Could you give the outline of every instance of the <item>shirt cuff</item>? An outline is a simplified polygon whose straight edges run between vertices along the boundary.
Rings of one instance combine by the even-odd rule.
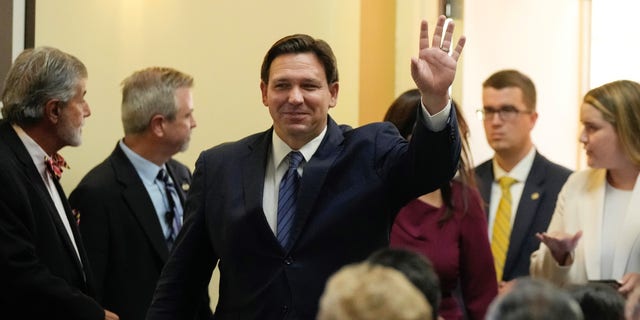
[[[422,113],[424,117],[427,128],[432,131],[437,132],[443,130],[447,125],[451,110],[451,99],[449,99],[446,106],[442,110],[437,113],[433,115],[429,114],[425,106],[420,100]]]

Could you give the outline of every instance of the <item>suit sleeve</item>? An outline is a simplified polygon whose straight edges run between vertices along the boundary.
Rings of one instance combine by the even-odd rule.
[[[35,190],[24,187],[24,183],[19,183],[13,179],[7,179],[6,172],[12,169],[3,168],[4,174],[0,172],[0,184],[13,187],[4,189],[0,196],[0,304],[2,311],[1,315],[10,319],[83,319],[90,320],[104,318],[104,311],[98,303],[78,289],[70,285],[63,279],[51,273],[47,266],[39,260],[35,232],[35,220],[43,218],[36,215],[48,214],[40,211],[35,212],[26,194]],[[20,309],[18,314],[11,314],[15,309]],[[15,306],[26,306],[21,308]]]
[[[196,168],[185,206],[185,220],[184,225],[177,239],[177,243],[162,272],[150,307],[148,311],[146,319],[150,320],[193,319],[202,295],[206,290],[218,258],[213,249],[207,235],[204,203],[204,199],[207,188],[216,187],[207,185],[207,175],[204,157],[202,154],[196,164]]]
[[[388,195],[394,202],[404,205],[410,200],[419,196],[433,191],[452,179],[457,171],[461,148],[455,111],[452,107],[445,129],[435,132],[429,129],[424,116],[420,110],[416,111],[418,119],[411,139],[408,145],[397,140],[404,140],[398,136],[397,129],[391,132],[385,130],[381,135],[394,137],[384,141],[385,143],[375,142],[379,148],[376,152],[376,159],[382,159],[383,163],[377,165],[389,187]]]
[[[461,233],[460,265],[461,289],[465,307],[468,315],[471,320],[477,319],[481,320],[485,318],[485,314],[489,305],[497,294],[497,285],[493,259],[488,238],[486,217],[482,206],[482,202],[478,193],[474,190],[469,190],[468,203],[469,207],[467,213],[461,220]]]

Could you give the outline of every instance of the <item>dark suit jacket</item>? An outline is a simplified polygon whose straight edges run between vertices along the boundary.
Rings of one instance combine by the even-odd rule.
[[[0,193],[0,318],[5,319],[104,319],[104,311],[92,297],[91,275],[82,242],[62,188],[56,181],[56,186],[63,202],[82,261],[79,260],[72,243],[44,183],[24,145],[8,122],[0,120],[0,185],[2,189]]]
[[[115,149],[108,158],[89,172],[70,195],[71,206],[80,211],[80,229],[87,251],[94,276],[98,301],[107,309],[119,315],[122,320],[136,320],[143,319],[150,304],[161,271],[169,255],[168,249],[156,211],[146,189],[132,164],[117,144]],[[170,160],[165,164],[177,188],[178,194],[183,203],[191,182],[191,174],[187,167],[174,160]],[[211,315],[207,300],[203,310],[205,319]]]
[[[517,277],[529,275],[530,256],[538,248],[540,243],[535,236],[536,233],[546,231],[554,211],[558,194],[572,171],[552,162],[540,154],[536,152],[533,163],[525,184],[517,209],[516,217],[512,228],[506,260],[503,272],[503,280],[508,281]],[[491,159],[476,167],[476,173],[478,180],[478,186],[486,206],[485,210],[489,215],[489,207],[492,183],[495,179],[492,160]]]
[[[388,246],[390,230],[396,213],[409,200],[433,190],[452,177],[456,170],[460,147],[455,116],[452,109],[449,127],[438,133],[428,131],[421,116],[410,144],[404,140],[391,123],[377,123],[354,129],[339,126],[329,117],[326,135],[315,153],[304,166],[298,198],[298,207],[289,247],[282,249],[269,226],[262,208],[265,169],[272,142],[273,129],[253,135],[234,143],[224,144],[203,152],[197,162],[187,207],[190,214],[177,241],[177,247],[163,271],[147,319],[180,319],[189,316],[194,294],[208,283],[212,270],[218,261],[221,276],[219,301],[215,313],[216,319],[315,319],[320,295],[329,276],[345,264],[361,261],[378,248]]]

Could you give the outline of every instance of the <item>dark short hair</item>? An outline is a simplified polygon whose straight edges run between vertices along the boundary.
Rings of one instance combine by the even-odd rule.
[[[501,89],[511,87],[515,87],[521,89],[523,96],[523,100],[529,111],[536,111],[536,89],[534,84],[528,76],[516,70],[502,70],[493,74],[483,82],[483,88],[490,88]]]
[[[572,297],[578,302],[583,312],[584,320],[617,320],[624,319],[624,315],[625,299],[617,290],[610,286],[600,283],[588,283],[586,284],[569,286],[567,290]]]
[[[331,84],[338,81],[338,72],[336,59],[330,46],[323,40],[314,38],[305,34],[294,34],[283,38],[274,43],[264,57],[261,69],[261,79],[264,83],[268,83],[271,64],[280,55],[295,53],[312,53],[317,57],[324,67],[327,83]]]
[[[402,273],[425,297],[432,307],[433,319],[436,319],[441,297],[439,279],[435,270],[428,258],[416,252],[397,248],[382,248],[371,254],[366,260],[369,264],[380,265],[396,269]]]

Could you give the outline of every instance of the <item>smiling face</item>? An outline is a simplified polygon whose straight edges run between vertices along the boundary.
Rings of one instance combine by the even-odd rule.
[[[581,107],[580,120],[583,126],[579,140],[583,144],[587,158],[587,163],[590,167],[595,168],[616,169],[624,166],[625,163],[629,162],[628,157],[624,152],[618,136],[613,125],[604,119],[602,112],[597,109],[588,103],[584,103]]]
[[[86,79],[80,79],[77,83],[74,96],[59,111],[59,122],[56,127],[56,132],[62,146],[79,146],[82,141],[82,128],[84,124],[84,119],[90,115],[91,113],[88,103],[85,101],[84,97],[86,93]]]
[[[262,102],[268,108],[273,121],[275,133],[293,149],[298,149],[321,133],[327,125],[328,110],[336,105],[339,86],[337,82],[328,85],[324,68],[314,53],[300,53],[284,54],[275,58],[271,64],[268,83],[261,82]]]

